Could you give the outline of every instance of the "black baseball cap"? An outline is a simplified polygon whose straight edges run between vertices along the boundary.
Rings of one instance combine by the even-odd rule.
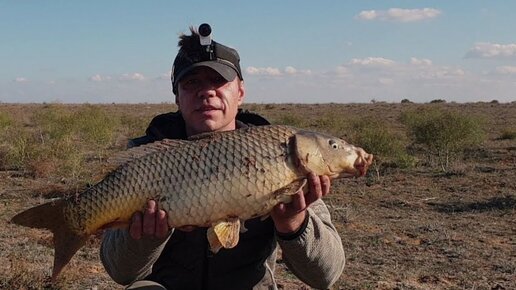
[[[242,81],[243,79],[240,64],[239,65],[240,59],[238,52],[234,49],[213,41],[212,40],[209,46],[203,45],[197,40],[194,45],[190,45],[187,47],[181,47],[174,61],[171,74],[171,79],[174,93],[177,94],[177,86],[179,81],[188,73],[195,68],[204,66],[213,69],[228,81],[228,82],[234,80],[237,75]],[[193,36],[199,39],[199,35],[193,34]]]

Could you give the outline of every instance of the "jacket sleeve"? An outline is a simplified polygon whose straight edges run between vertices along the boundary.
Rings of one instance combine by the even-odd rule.
[[[282,250],[283,259],[290,270],[301,280],[312,287],[320,289],[327,289],[338,280],[343,271],[345,264],[345,256],[340,236],[332,223],[328,209],[322,200],[318,200],[311,205],[307,210],[307,217],[306,226],[302,232],[293,239],[283,239],[278,236],[278,242]]]
[[[151,273],[153,265],[159,257],[171,235],[164,239],[160,239],[143,237],[139,240],[135,240],[130,237],[127,229],[109,229],[104,232],[100,252],[100,257],[105,269],[112,279],[116,282],[123,285],[127,285],[137,280],[142,279]]]

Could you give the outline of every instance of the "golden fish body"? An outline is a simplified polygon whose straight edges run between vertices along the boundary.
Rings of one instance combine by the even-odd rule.
[[[69,203],[66,208],[66,216],[70,218],[69,222],[78,232],[93,233],[108,221],[127,220],[135,211],[140,210],[148,199],[156,199],[161,207],[168,213],[169,225],[174,228],[187,225],[210,226],[214,222],[229,217],[238,217],[245,220],[257,215],[262,215],[268,212],[282,196],[275,196],[274,192],[307,174],[296,168],[288,147],[289,138],[293,136],[294,129],[286,127],[275,126],[270,128],[254,127],[244,131],[235,131],[212,135],[196,141],[179,141],[177,145],[173,142],[170,146],[160,148],[142,157],[124,164],[75,202]]]
[[[115,224],[127,223],[134,212],[141,210],[149,199],[155,199],[161,208],[167,212],[169,227],[194,226],[210,227],[207,237],[214,252],[222,247],[233,248],[238,242],[239,221],[268,214],[279,202],[289,202],[291,196],[303,185],[308,172],[334,177],[363,175],[371,162],[372,156],[338,138],[285,126],[270,125],[246,128],[227,132],[201,134],[189,140],[166,140],[130,149],[114,157],[116,168],[101,181],[79,195],[45,204],[28,210],[15,216],[12,222],[26,226],[51,229],[54,233],[54,241],[56,250],[53,275],[54,279],[91,234]]]

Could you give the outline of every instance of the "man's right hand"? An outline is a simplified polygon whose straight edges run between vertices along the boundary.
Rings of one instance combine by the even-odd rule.
[[[133,214],[131,222],[129,226],[129,230],[130,236],[134,239],[138,240],[142,238],[142,236],[153,237],[160,239],[163,239],[167,237],[170,231],[166,212],[158,207],[157,203],[153,200],[149,200],[143,213],[141,212],[137,212]]]

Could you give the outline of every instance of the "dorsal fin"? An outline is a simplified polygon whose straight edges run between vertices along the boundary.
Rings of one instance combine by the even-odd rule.
[[[154,142],[135,147],[130,148],[124,151],[117,153],[112,157],[108,159],[108,162],[111,167],[115,168],[143,157],[152,153],[165,151],[175,147],[191,143],[187,140],[169,139],[164,139],[159,141]]]

